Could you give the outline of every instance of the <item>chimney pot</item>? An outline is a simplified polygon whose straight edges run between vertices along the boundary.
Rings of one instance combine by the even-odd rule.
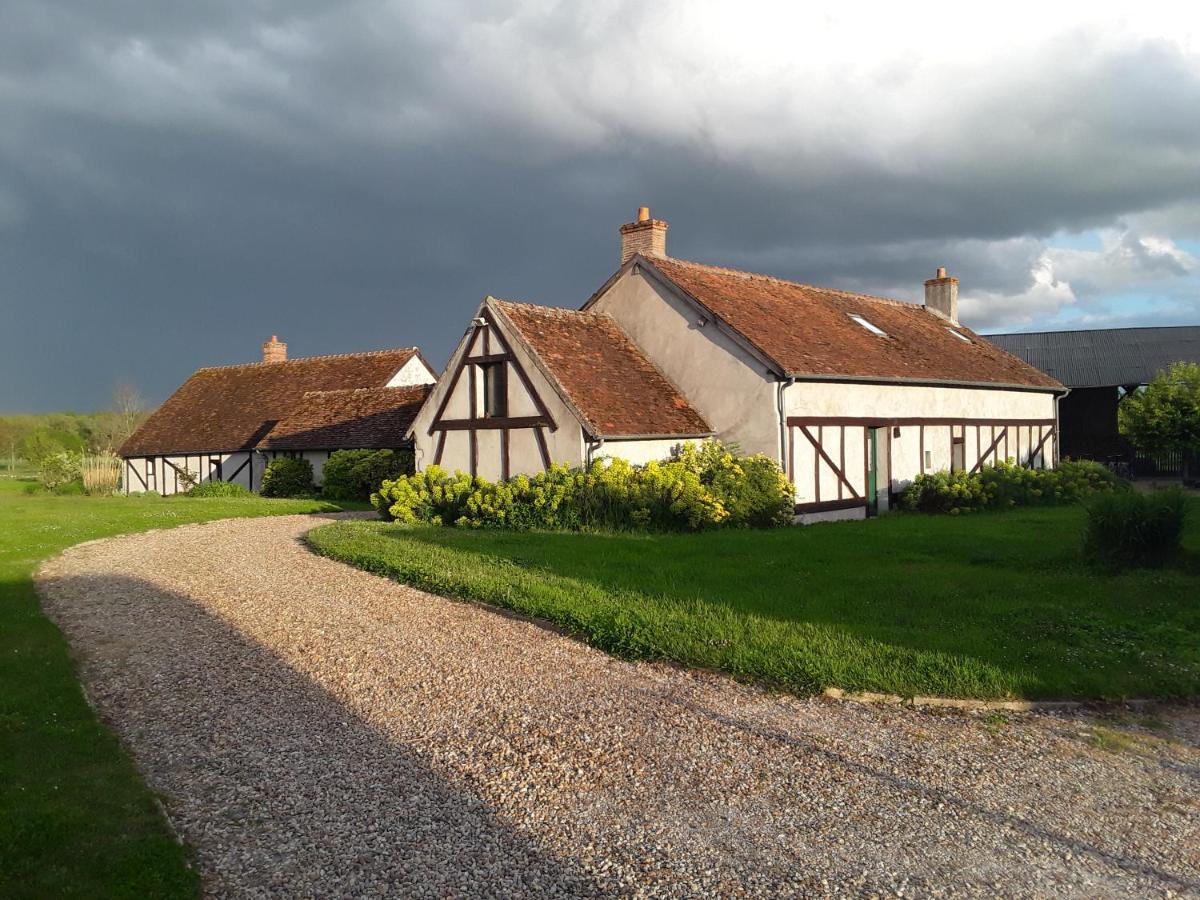
[[[262,363],[269,363],[282,362],[287,360],[287,344],[278,340],[278,336],[273,334],[270,339],[262,345]]]
[[[938,267],[936,278],[925,281],[925,309],[948,320],[953,324],[958,325],[957,307],[958,303],[958,279],[947,276],[945,267]]]
[[[669,224],[664,220],[651,219],[649,207],[638,207],[636,220],[620,226],[621,248],[621,264],[626,263],[635,253],[650,257],[667,257],[666,246],[666,234]]]

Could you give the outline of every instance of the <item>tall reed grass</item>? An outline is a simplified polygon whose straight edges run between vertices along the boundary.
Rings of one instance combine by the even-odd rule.
[[[81,473],[84,491],[90,495],[108,495],[116,492],[120,485],[121,459],[113,454],[84,455],[81,460]]]

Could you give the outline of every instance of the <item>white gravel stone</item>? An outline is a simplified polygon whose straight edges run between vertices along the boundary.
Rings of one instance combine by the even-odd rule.
[[[536,624],[400,586],[309,553],[298,538],[323,519],[298,516],[210,523],[87,544],[46,563],[38,577],[45,607],[71,640],[91,702],[124,740],[182,838],[193,847],[207,893],[217,896],[642,896],[845,895],[866,896],[1180,896],[1200,893],[1200,721],[1196,708],[1156,708],[1154,731],[1136,724],[1151,712],[990,715],[851,704],[773,694],[714,674],[619,661]],[[1098,745],[1096,727],[1117,728],[1129,743],[1114,751]]]

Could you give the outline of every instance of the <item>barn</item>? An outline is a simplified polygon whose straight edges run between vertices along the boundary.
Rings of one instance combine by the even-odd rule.
[[[287,359],[286,345],[274,336],[264,344],[262,362],[199,369],[122,445],[124,492],[152,491],[167,495],[187,489],[190,483],[217,480],[237,483],[253,491],[261,485],[263,471],[271,458],[286,456],[309,458],[319,485],[325,460],[338,449],[400,449],[410,445],[407,434],[436,377],[417,348]]]
[[[1138,453],[1118,429],[1118,409],[1122,399],[1142,387],[1175,362],[1200,362],[1200,326],[1152,326],[1124,328],[989,334],[986,339],[1064,383],[1071,392],[1060,401],[1061,453],[1067,457],[1098,460],[1114,466],[1127,466],[1133,476],[1174,476],[1182,473],[1183,459],[1179,453],[1154,454]]]
[[[821,287],[672,258],[665,247],[668,224],[641,208],[636,220],[620,227],[621,266],[578,311],[484,299],[412,429],[418,469],[433,463],[492,478],[539,471],[552,463],[583,464],[601,455],[638,461],[665,456],[679,442],[713,436],[778,460],[795,486],[795,512],[801,521],[868,516],[884,511],[913,476],[944,468],[972,470],[1008,458],[1028,466],[1053,466],[1057,451],[1057,399],[1066,390],[1057,380],[975,334],[958,321],[958,281],[941,270],[926,282],[924,305]]]

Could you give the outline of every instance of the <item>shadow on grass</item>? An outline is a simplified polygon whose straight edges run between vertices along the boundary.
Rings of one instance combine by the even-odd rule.
[[[48,579],[40,586],[48,613],[68,635],[99,716],[115,728],[151,787],[164,798],[171,823],[193,847],[207,893],[304,893],[318,871],[321,891],[348,897],[381,893],[467,895],[479,882],[462,876],[480,867],[496,874],[491,889],[498,894],[535,896],[545,891],[591,895],[616,888],[595,881],[569,859],[556,858],[497,818],[475,794],[435,773],[417,752],[395,742],[314,681],[186,596],[133,578],[92,576]]]

